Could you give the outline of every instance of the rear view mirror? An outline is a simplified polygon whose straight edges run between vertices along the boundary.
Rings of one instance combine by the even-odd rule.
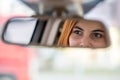
[[[68,46],[75,47],[93,48],[104,48],[109,46],[110,44],[109,35],[107,30],[103,23],[102,23],[98,21],[92,20],[88,20],[81,18],[70,18],[66,19],[60,18],[51,18],[53,17],[45,18],[41,18],[28,17],[24,18],[15,18],[9,19],[3,31],[2,38],[4,42],[12,44],[24,45],[49,46],[66,47],[70,47]]]

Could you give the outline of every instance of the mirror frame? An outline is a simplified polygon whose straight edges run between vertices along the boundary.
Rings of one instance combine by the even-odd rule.
[[[35,16],[25,16],[25,17],[20,17],[19,15],[18,17],[12,17],[12,18],[10,18],[6,21],[6,23],[3,25],[2,35],[1,35],[1,38],[3,42],[7,43],[7,44],[12,44],[12,45],[19,45],[19,46],[41,46],[41,47],[53,47],[53,48],[56,48],[57,47],[57,48],[61,48],[61,46],[54,46],[53,45],[51,46],[51,45],[48,45],[48,46],[45,45],[40,45],[38,44],[38,45],[34,44],[31,42],[35,33],[35,30],[36,28],[35,28],[31,40],[30,40],[29,44],[19,44],[19,43],[13,43],[6,40],[5,40],[4,35],[8,27],[8,25],[11,20],[11,19],[13,19],[13,18],[28,18],[29,17],[29,18],[38,18],[38,21],[41,18],[45,20],[50,18],[61,18],[62,20],[63,21],[67,19],[71,19],[71,18],[77,19],[77,18],[79,19],[79,17],[78,16],[73,17],[71,16],[71,17],[65,17],[64,19],[63,17],[52,17],[52,16],[45,16],[44,15],[42,16],[42,15],[39,16],[39,15],[38,16],[35,15]],[[109,40],[110,41],[109,46],[106,47],[104,48],[109,48],[111,46],[111,40]],[[107,32],[109,36],[109,39],[110,39],[110,34],[109,34],[109,30],[107,30]],[[70,47],[70,48],[82,48],[82,47]],[[62,46],[63,49],[65,46]],[[69,48],[66,46],[66,48]],[[37,26],[34,26],[37,27]],[[89,20],[89,19],[88,19]],[[101,21],[100,21],[101,22]],[[64,22],[63,22],[64,23]],[[36,25],[37,25],[37,24]],[[62,24],[63,25],[63,24]],[[102,47],[101,48],[102,48]],[[96,49],[96,48],[95,49]]]

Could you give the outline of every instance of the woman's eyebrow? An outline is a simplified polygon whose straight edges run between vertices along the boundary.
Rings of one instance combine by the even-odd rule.
[[[103,32],[105,31],[101,30],[97,29],[99,30],[94,30],[91,32]]]
[[[73,28],[80,29],[81,31],[85,31],[83,29],[77,26],[76,26]]]

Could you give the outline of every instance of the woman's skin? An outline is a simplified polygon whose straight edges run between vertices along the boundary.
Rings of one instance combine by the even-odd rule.
[[[81,21],[75,24],[69,37],[69,46],[80,47],[95,48],[106,47],[109,45],[107,45],[106,30],[103,24],[99,22],[96,21],[82,20]]]

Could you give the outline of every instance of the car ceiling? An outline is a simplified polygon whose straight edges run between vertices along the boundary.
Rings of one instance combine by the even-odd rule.
[[[39,5],[43,4],[45,6],[49,8],[51,7],[62,6],[68,5],[74,3],[72,2],[76,3],[75,2],[79,3],[77,2],[81,3],[81,0],[20,0],[32,9],[37,13],[39,13]],[[105,0],[83,0],[83,1],[82,5],[84,14],[86,14],[87,13],[99,3]],[[60,3],[61,3],[61,4],[60,5]],[[80,3],[80,5],[81,5],[81,4]]]

